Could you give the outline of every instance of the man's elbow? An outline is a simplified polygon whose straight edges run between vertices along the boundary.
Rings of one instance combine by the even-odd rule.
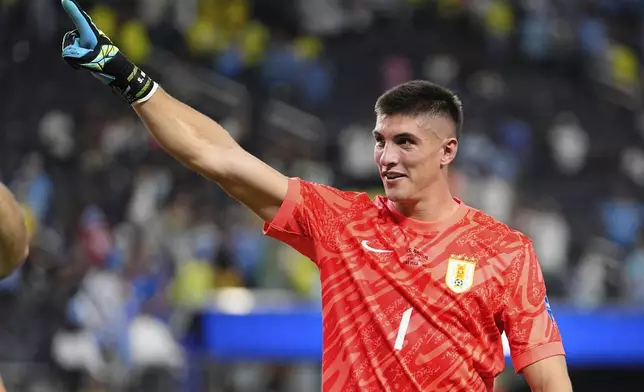
[[[522,372],[529,385],[532,392],[572,392],[572,384],[568,374],[564,355],[553,356],[534,363],[524,368]]]
[[[571,385],[570,380],[563,380],[561,381],[553,384],[549,386],[547,386],[541,389],[536,389],[535,392],[539,391],[540,392],[572,392],[573,390]]]
[[[547,380],[541,385],[531,388],[533,392],[573,392],[571,381],[568,376],[562,376],[560,377],[554,378]]]

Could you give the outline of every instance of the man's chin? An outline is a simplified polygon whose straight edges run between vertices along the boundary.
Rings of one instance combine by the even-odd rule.
[[[385,196],[390,200],[394,202],[399,202],[405,200],[405,198],[403,194],[400,190],[396,189],[389,189],[385,188]]]

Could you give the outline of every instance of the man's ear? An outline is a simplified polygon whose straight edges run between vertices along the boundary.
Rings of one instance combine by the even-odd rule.
[[[448,165],[455,159],[458,149],[458,142],[456,138],[450,138],[443,144],[443,148],[441,160],[441,165],[444,166]]]

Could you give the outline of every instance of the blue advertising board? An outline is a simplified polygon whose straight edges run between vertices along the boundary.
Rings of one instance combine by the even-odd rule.
[[[319,361],[321,357],[322,343],[322,325],[319,305],[301,305],[279,309],[254,310],[246,314],[231,314],[212,309],[203,314],[203,340],[207,350],[219,359],[226,360],[272,360],[295,361]],[[583,310],[570,307],[558,306],[553,313],[563,338],[569,366],[621,366],[644,365],[644,309],[607,308],[590,310]]]

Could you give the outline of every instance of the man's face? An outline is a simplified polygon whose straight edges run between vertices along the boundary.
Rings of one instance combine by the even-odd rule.
[[[458,144],[453,134],[454,124],[449,120],[443,117],[414,117],[399,115],[378,116],[375,128],[373,132],[376,141],[374,155],[387,197],[394,202],[417,201],[421,199],[426,190],[440,178],[442,168],[450,163],[455,157]]]

